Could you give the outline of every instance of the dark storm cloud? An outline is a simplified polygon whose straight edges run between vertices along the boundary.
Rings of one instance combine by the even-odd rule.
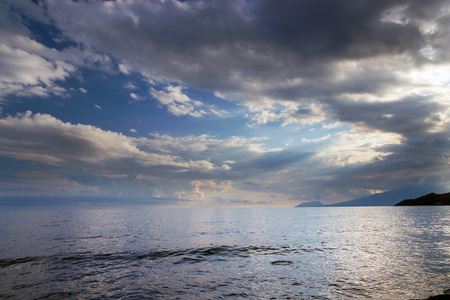
[[[407,138],[424,138],[434,135],[436,131],[442,131],[443,128],[439,128],[444,120],[438,115],[447,108],[441,103],[430,101],[430,97],[424,96],[417,96],[413,97],[407,97],[397,101],[368,103],[363,101],[342,100],[338,101],[333,100],[329,101],[329,108],[335,114],[339,121],[362,125],[386,132],[391,132],[398,133]]]
[[[322,63],[328,60],[351,58],[360,58],[379,55],[386,53],[401,53],[408,50],[414,53],[420,49],[422,37],[417,27],[411,24],[402,25],[390,23],[380,23],[380,15],[397,3],[390,1],[364,1],[354,0],[343,3],[330,0],[316,1],[312,0],[306,1],[259,1],[255,3],[256,26],[260,28],[261,39],[296,54],[301,60],[301,64]]]
[[[399,78],[387,70],[383,70],[367,67],[364,74],[355,73],[349,74],[345,81],[337,81],[333,80],[334,73],[331,68],[328,74],[322,74],[321,78],[306,79],[300,84],[289,87],[275,87],[266,91],[267,95],[276,99],[283,99],[292,100],[305,98],[308,99],[315,99],[326,102],[331,97],[347,93],[372,93],[376,94],[382,91],[401,83]]]
[[[433,34],[427,34],[420,30],[421,21],[434,21],[442,6],[449,6],[445,1],[431,1],[426,4],[413,1],[348,1],[344,4],[336,1],[255,1],[249,2],[237,1],[151,1],[78,3],[62,1],[49,1],[49,12],[63,31],[77,41],[102,49],[118,58],[132,70],[144,73],[153,78],[179,81],[198,88],[226,93],[258,94],[262,91],[249,90],[245,83],[275,82],[302,78],[304,83],[286,87],[273,83],[267,92],[277,95],[282,95],[288,99],[298,99],[306,88],[308,97],[320,96],[329,88],[328,94],[353,92],[357,89],[372,92],[380,85],[392,82],[395,76],[388,71],[367,69],[355,76],[338,83],[334,83],[337,62],[406,54],[417,63],[425,62],[421,49],[440,36],[447,35],[447,29],[438,26]],[[402,8],[399,22],[381,20],[397,7]],[[438,24],[445,23],[446,17],[437,18]],[[309,84],[320,79],[321,84]],[[360,84],[365,81],[372,84]]]

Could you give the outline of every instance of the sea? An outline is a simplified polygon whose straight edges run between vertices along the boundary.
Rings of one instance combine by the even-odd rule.
[[[141,206],[108,208],[23,209],[4,209],[0,211],[0,299],[279,299],[425,299],[450,288],[450,207],[350,207],[280,208],[165,209]]]

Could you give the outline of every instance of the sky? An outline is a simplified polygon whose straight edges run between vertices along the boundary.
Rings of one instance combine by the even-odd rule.
[[[0,197],[29,197],[38,202],[45,198],[118,199],[125,203],[145,203],[181,207],[291,207],[304,202],[315,201],[331,204],[396,189],[423,186],[450,191],[450,2],[445,0],[414,1],[354,0],[343,1],[323,0],[191,0],[118,0],[114,1],[24,0],[0,0],[0,188]]]

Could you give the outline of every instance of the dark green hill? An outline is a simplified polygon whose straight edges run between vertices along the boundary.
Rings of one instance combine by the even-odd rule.
[[[425,206],[446,205],[450,205],[450,193],[440,194],[431,193],[424,196],[414,199],[406,199],[394,205],[396,206]]]

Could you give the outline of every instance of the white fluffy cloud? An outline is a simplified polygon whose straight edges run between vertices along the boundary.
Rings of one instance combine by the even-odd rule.
[[[13,117],[8,117],[0,120],[0,155],[25,160],[39,161],[44,164],[66,166],[81,164],[85,166],[96,165],[111,169],[111,171],[118,172],[122,160],[127,160],[134,165],[138,165],[143,169],[154,166],[164,166],[178,170],[211,170],[217,168],[212,164],[206,161],[185,160],[177,156],[147,152],[137,148],[138,141],[134,138],[126,136],[120,133],[105,131],[93,126],[88,125],[65,123],[47,114],[34,114],[29,112]],[[118,169],[114,171],[115,163]]]
[[[136,101],[140,101],[144,99],[139,95],[135,93],[130,93],[130,97],[134,100]]]
[[[189,97],[182,92],[182,87],[169,85],[165,89],[164,91],[151,88],[150,92],[152,96],[158,100],[161,104],[167,107],[168,111],[172,114],[176,116],[190,115],[190,116],[198,118],[208,114],[205,110],[201,109],[204,105],[201,101],[194,100]]]
[[[20,48],[9,45],[5,42],[0,43],[0,97],[11,94],[18,96],[28,96],[32,95],[47,96],[50,94],[62,95],[67,91],[63,88],[54,83],[59,80],[65,80],[71,73],[75,71],[75,67],[69,63],[59,60],[50,61],[34,52],[51,51],[50,49],[41,49],[45,47],[26,37],[21,36],[17,36],[13,38],[19,41],[22,46],[28,46]]]

